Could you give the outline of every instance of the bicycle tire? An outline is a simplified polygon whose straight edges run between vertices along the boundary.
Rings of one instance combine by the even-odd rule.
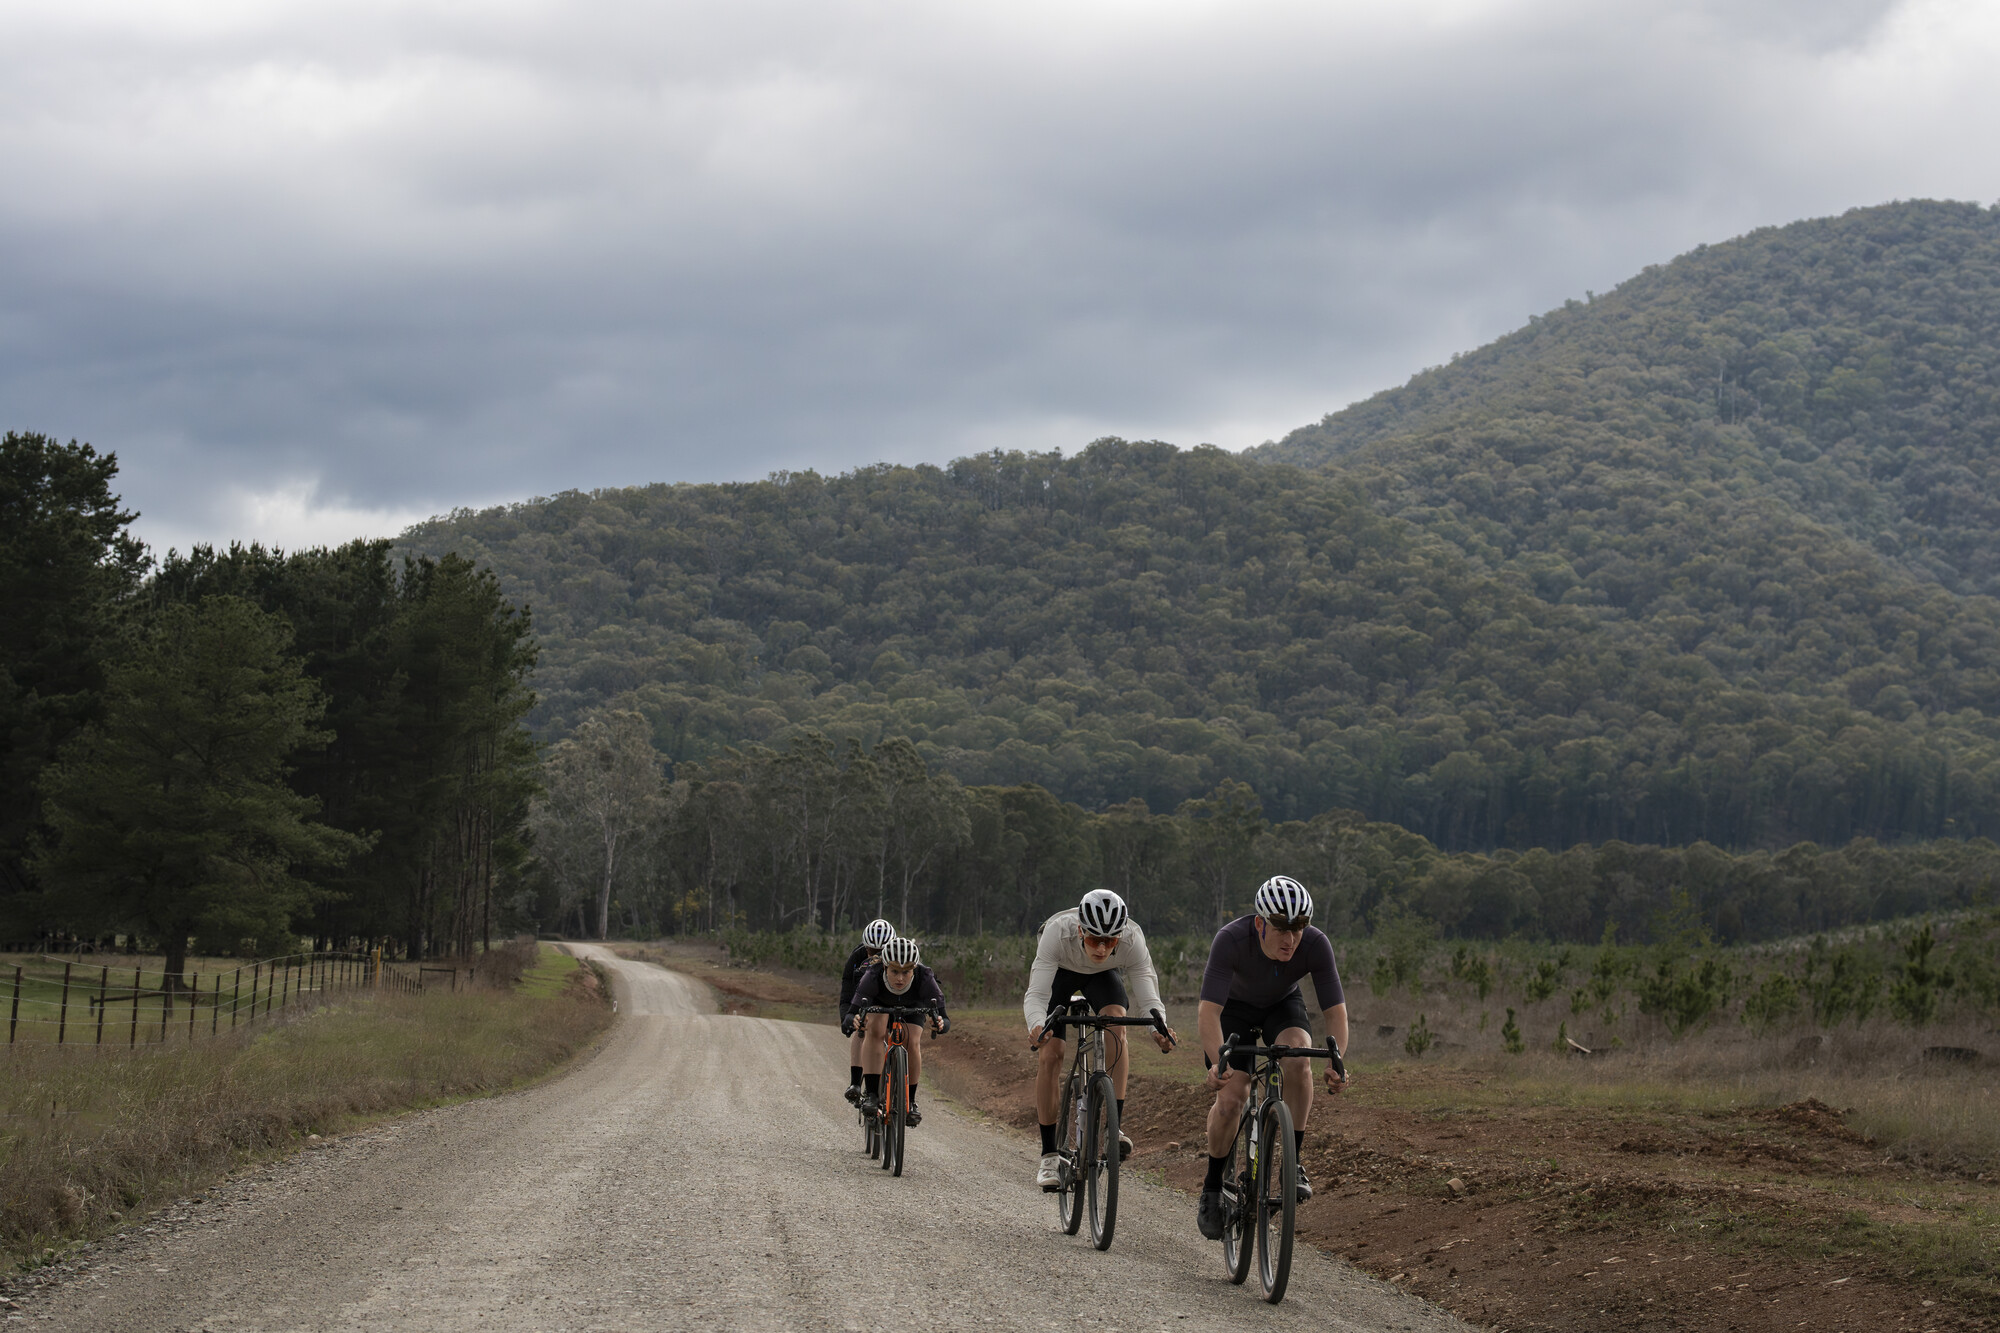
[[[1074,1068],[1064,1084],[1059,1115],[1057,1146],[1063,1183],[1055,1195],[1059,1225],[1066,1235],[1075,1235],[1083,1223],[1084,1204],[1080,1143],[1083,1127],[1075,1122],[1076,1097],[1081,1090],[1081,1074]]]
[[[1293,1254],[1297,1181],[1293,1124],[1288,1106],[1280,1099],[1266,1106],[1264,1114],[1262,1170],[1257,1193],[1257,1240],[1260,1282],[1267,1302],[1274,1304],[1283,1301]]]
[[[1223,1247],[1226,1272],[1232,1284],[1240,1285],[1246,1281],[1252,1264],[1254,1248],[1256,1133],[1255,1087],[1251,1100],[1240,1118],[1238,1132],[1233,1141],[1223,1189],[1226,1214]]]
[[[1087,1099],[1088,1121],[1084,1159],[1090,1240],[1098,1251],[1110,1249],[1115,1231],[1120,1167],[1118,1110],[1111,1079],[1105,1072],[1092,1075]]]
[[[900,1177],[903,1171],[909,1095],[907,1070],[908,1053],[899,1046],[891,1052],[888,1083],[890,1087],[887,1118],[885,1124],[885,1165],[895,1177]]]

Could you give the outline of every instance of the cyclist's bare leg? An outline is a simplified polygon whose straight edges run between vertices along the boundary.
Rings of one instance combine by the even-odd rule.
[[[1062,1077],[1066,1042],[1048,1037],[1038,1051],[1035,1090],[1038,1124],[1052,1126],[1058,1123],[1060,1095],[1059,1085]]]
[[[1302,1131],[1306,1128],[1313,1101],[1312,1061],[1303,1057],[1283,1061],[1282,1080],[1282,1095],[1292,1115],[1295,1131]],[[1313,1044],[1309,1031],[1295,1027],[1281,1031],[1274,1044],[1309,1048]]]
[[[1231,1151],[1243,1109],[1249,1094],[1251,1082],[1248,1072],[1232,1068],[1210,1111],[1207,1122],[1208,1152],[1212,1158],[1226,1157]]]
[[[866,1075],[880,1076],[886,1059],[885,1045],[888,1017],[884,1014],[873,1014],[866,1017],[865,1038],[860,1053],[860,1062]]]
[[[922,1052],[925,1033],[925,1027],[920,1023],[905,1024],[905,1036],[907,1044],[910,1087],[913,1093],[919,1085],[922,1067]]]
[[[1126,1097],[1126,1089],[1129,1066],[1127,1058],[1127,1030],[1121,1027],[1104,1028],[1106,1062],[1113,1081],[1115,1099],[1122,1102]],[[1100,1012],[1107,1017],[1124,1017],[1128,1012],[1123,1006],[1107,1005]]]
[[[850,1066],[862,1066],[864,1062],[862,1056],[864,1044],[864,1027],[858,1024],[850,1039]]]

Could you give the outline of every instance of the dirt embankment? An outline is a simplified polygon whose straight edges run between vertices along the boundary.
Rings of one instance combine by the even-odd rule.
[[[1336,1105],[1320,1099],[1304,1156],[1318,1192],[1299,1214],[1305,1238],[1474,1322],[1499,1330],[1925,1330],[2000,1329],[1990,1226],[1983,1255],[1967,1252],[1963,1227],[1926,1229],[1939,1204],[1976,1208],[2000,1223],[2000,1182],[1895,1162],[1847,1127],[1840,1110],[1817,1102],[1705,1112],[1519,1104],[1500,1081],[1437,1067],[1406,1067],[1362,1077]],[[1032,1058],[1011,1018],[968,1014],[926,1052],[931,1072],[951,1096],[1025,1132],[1032,1130]],[[1133,1075],[1126,1124],[1138,1146],[1130,1166],[1192,1192],[1200,1185],[1208,1094],[1193,1082],[1187,1076]],[[748,1012],[794,1011],[831,1017],[831,982],[674,957]]]

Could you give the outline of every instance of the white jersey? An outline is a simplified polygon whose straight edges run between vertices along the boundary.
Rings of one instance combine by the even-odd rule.
[[[1160,995],[1156,970],[1140,927],[1129,919],[1114,951],[1102,962],[1093,961],[1083,948],[1078,910],[1073,908],[1051,916],[1042,927],[1024,1001],[1024,1015],[1031,1031],[1047,1017],[1055,974],[1059,968],[1085,975],[1120,970],[1131,1002],[1131,1014],[1139,1018],[1158,1010],[1164,1020],[1166,1011]]]

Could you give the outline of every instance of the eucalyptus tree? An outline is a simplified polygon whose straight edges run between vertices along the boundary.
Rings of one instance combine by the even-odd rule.
[[[645,840],[656,838],[665,807],[661,759],[653,745],[651,727],[641,715],[628,711],[603,710],[587,715],[570,736],[552,748],[543,764],[542,795],[532,806],[531,824],[539,851],[565,883],[565,903],[593,901],[596,936],[608,938],[612,895],[625,863]]]

